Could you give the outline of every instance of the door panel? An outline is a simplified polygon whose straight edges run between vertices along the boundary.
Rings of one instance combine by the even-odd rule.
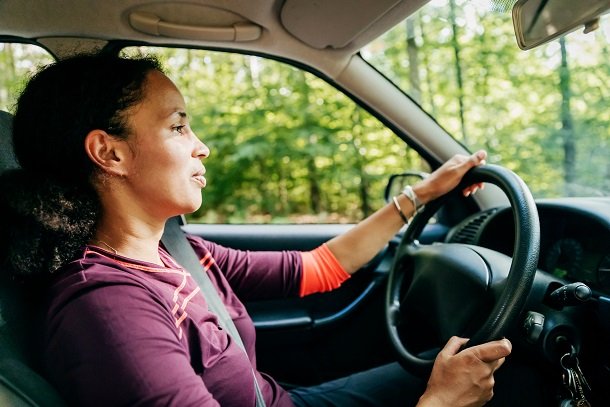
[[[286,386],[313,384],[393,361],[393,351],[386,332],[383,309],[387,276],[392,264],[394,250],[399,241],[398,236],[371,261],[338,289],[331,292],[311,295],[304,298],[296,298],[250,302],[246,305],[257,329],[257,356],[259,369],[270,374]],[[226,246],[244,250],[310,250],[352,227],[347,225],[216,225],[190,224],[183,227],[185,231]],[[438,225],[429,225],[422,236],[422,240],[438,239],[440,233]]]

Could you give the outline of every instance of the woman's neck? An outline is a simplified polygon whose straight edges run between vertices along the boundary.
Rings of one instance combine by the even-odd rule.
[[[118,255],[163,266],[164,265],[159,256],[158,246],[160,238],[163,232],[163,226],[152,227],[149,225],[134,225],[134,222],[123,222],[119,223],[115,222],[109,223],[102,220],[98,225],[94,235],[90,242],[91,243],[113,252]]]

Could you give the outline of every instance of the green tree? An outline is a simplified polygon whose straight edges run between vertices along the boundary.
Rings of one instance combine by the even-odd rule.
[[[0,71],[2,74],[0,77],[0,109],[7,111],[12,111],[18,95],[24,83],[29,77],[34,72],[41,66],[49,63],[53,61],[52,57],[43,49],[34,45],[29,44],[11,43],[0,43]]]

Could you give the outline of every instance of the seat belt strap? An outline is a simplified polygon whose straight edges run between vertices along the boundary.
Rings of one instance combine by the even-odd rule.
[[[246,354],[245,347],[237,329],[218,293],[201,264],[197,256],[181,228],[180,227],[181,222],[179,216],[168,219],[166,223],[164,232],[161,240],[166,249],[173,258],[188,271],[199,286],[208,304],[209,310],[218,317],[220,326],[224,329]],[[266,407],[264,399],[253,369],[252,370],[256,395],[256,407]]]

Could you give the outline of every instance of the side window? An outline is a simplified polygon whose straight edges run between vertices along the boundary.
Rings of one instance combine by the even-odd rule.
[[[0,43],[0,110],[12,112],[18,95],[24,83],[29,77],[40,66],[53,62],[53,58],[47,51],[40,47],[32,44],[16,43]]]
[[[425,162],[401,140],[364,109],[329,84],[314,75],[286,64],[260,57],[212,51],[144,47],[124,49],[125,55],[152,54],[161,60],[169,77],[175,82],[185,97],[193,130],[212,150],[206,162],[208,186],[203,192],[203,206],[189,217],[189,222],[218,223],[343,223],[356,222],[383,205],[383,191],[390,174],[412,169],[426,171]]]

